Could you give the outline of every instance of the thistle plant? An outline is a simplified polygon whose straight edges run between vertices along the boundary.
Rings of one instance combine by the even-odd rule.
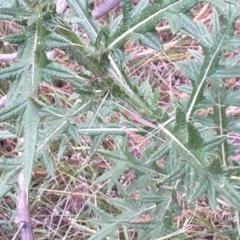
[[[93,217],[87,221],[89,225],[95,232],[94,226],[99,226],[99,231],[89,235],[89,240],[104,239],[123,239],[123,235],[117,236],[117,230],[122,231],[125,239],[129,239],[128,234],[132,228],[136,231],[136,239],[164,239],[176,235],[180,239],[187,239],[187,233],[175,224],[173,218],[181,213],[183,204],[189,208],[194,208],[195,201],[205,198],[210,208],[214,210],[218,204],[224,205],[233,210],[238,218],[240,199],[238,182],[240,171],[239,162],[232,159],[236,152],[236,148],[230,140],[239,135],[239,119],[227,115],[227,109],[233,106],[240,107],[240,93],[238,89],[227,88],[225,84],[226,79],[240,77],[238,49],[240,45],[239,36],[235,34],[235,23],[240,14],[240,1],[236,0],[190,0],[158,0],[150,1],[142,0],[134,7],[130,0],[120,0],[122,14],[103,27],[93,16],[86,0],[66,0],[69,8],[65,13],[57,13],[55,1],[44,0],[40,1],[14,1],[10,7],[0,7],[0,19],[17,23],[20,29],[18,33],[4,36],[2,40],[17,47],[17,60],[0,70],[0,80],[9,82],[5,106],[0,111],[0,119],[3,129],[0,133],[1,139],[18,138],[17,156],[12,158],[0,158],[1,175],[0,188],[1,198],[13,191],[25,199],[27,209],[29,189],[34,168],[39,163],[43,164],[51,176],[55,177],[55,164],[62,158],[69,147],[67,143],[73,141],[78,144],[85,135],[90,137],[92,142],[88,150],[88,160],[99,155],[111,163],[111,169],[96,178],[92,184],[107,182],[109,191],[115,187],[121,197],[109,199],[108,204],[118,209],[118,215],[102,210],[99,199],[88,201],[88,209]],[[187,60],[171,63],[190,80],[191,84],[178,87],[179,91],[185,92],[189,97],[183,100],[172,100],[170,109],[163,108],[159,103],[159,94],[148,81],[138,81],[138,78],[129,77],[127,65],[129,58],[124,52],[124,44],[129,41],[137,41],[168,58],[164,50],[164,44],[159,40],[155,26],[164,19],[170,24],[170,30],[179,36],[186,35],[197,42],[200,51],[189,51],[191,57]],[[58,95],[53,96],[54,101],[49,102],[40,97],[39,89],[42,84],[53,85],[55,80],[61,80],[71,85],[74,89],[72,96],[64,102]],[[213,6],[211,28],[194,20],[190,10],[203,1]],[[80,72],[73,71],[60,62],[48,57],[48,52],[63,49],[72,61],[76,61],[84,70]],[[129,141],[140,135],[143,142],[140,157],[131,153]],[[119,178],[129,170],[135,172],[136,180],[125,188],[120,184]],[[114,139],[115,150],[111,151],[102,148],[102,142],[108,135]],[[220,233],[235,239],[240,233],[238,224],[229,231]],[[115,112],[121,114],[121,120],[109,122],[104,120]],[[18,207],[18,215],[15,220],[19,226],[25,222]],[[231,59],[226,56],[230,51],[235,55]],[[54,141],[59,144],[53,148]],[[137,193],[137,198],[130,197]]]

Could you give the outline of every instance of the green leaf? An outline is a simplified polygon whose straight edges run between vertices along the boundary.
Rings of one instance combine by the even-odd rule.
[[[74,124],[69,124],[68,128],[68,132],[72,138],[73,138],[76,143],[79,143],[80,141],[79,133],[78,131],[78,127]]]
[[[9,80],[14,80],[18,78],[23,74],[24,70],[29,63],[29,60],[23,60],[25,61],[20,61],[20,62],[9,67],[1,69],[0,72],[0,80],[4,80],[2,81]]]
[[[9,171],[3,172],[1,176],[1,181],[0,186],[5,186],[9,184],[10,185],[11,185],[18,182],[18,177],[19,173],[22,169],[22,164],[18,166],[17,166]],[[9,170],[8,168],[7,170]]]
[[[210,183],[207,176],[206,175],[206,174],[203,175],[199,177],[201,178],[199,178],[191,192],[190,196],[188,197],[188,201],[189,203],[194,201],[198,199],[206,192],[207,192],[210,187]]]
[[[48,171],[49,174],[53,177],[55,177],[55,172],[54,159],[52,157],[49,149],[45,149],[45,151],[43,151],[42,156],[42,161]]]
[[[140,0],[137,5],[136,5],[132,11],[131,18],[135,17],[137,14],[141,13],[141,12],[144,8],[148,6],[149,2],[145,0]]]
[[[240,77],[240,72],[239,67],[233,67],[227,68],[223,66],[220,66],[219,69],[217,69],[213,76],[216,76],[220,78],[225,78],[223,79],[229,78]]]
[[[217,203],[216,198],[217,200],[217,194],[216,189],[211,186],[210,186],[209,190],[207,192],[208,202],[211,209],[214,210],[216,209]]]
[[[92,203],[91,202],[87,202],[87,204],[90,208],[91,209],[93,210],[95,214],[97,214],[106,222],[110,224],[114,218],[113,215],[107,213],[103,211],[98,207]]]
[[[69,143],[69,139],[65,134],[61,136],[61,141],[58,152],[57,157],[57,159],[59,162],[62,157],[65,151],[66,150]]]
[[[125,199],[117,198],[111,198],[109,201],[110,204],[113,205],[118,208],[126,212],[131,211],[134,207],[134,206],[132,203],[129,207],[129,204],[126,203]]]
[[[210,46],[211,48],[212,41],[213,41],[210,33],[205,24],[199,23],[194,22],[191,18],[186,15],[178,12],[176,17],[182,28],[184,33],[187,33],[188,36],[190,36],[198,42],[203,48],[204,49],[208,49]]]
[[[149,32],[148,33],[142,34],[140,39],[140,43],[144,46],[146,46],[156,50],[162,52],[164,51],[161,43],[156,34]]]
[[[168,137],[172,139],[175,150],[179,153],[182,158],[182,159],[186,159],[190,165],[194,168],[196,172],[201,175],[205,173],[205,170],[202,162],[203,160],[201,155],[197,152],[193,152],[184,145],[183,144],[180,140],[175,137],[168,129],[164,128],[162,130],[166,135],[167,133]]]
[[[16,135],[12,133],[7,130],[3,130],[1,131],[0,132],[0,139],[17,138],[16,137]]]
[[[130,19],[124,24],[109,38],[108,45],[108,51],[117,48],[121,48],[125,41],[129,39],[133,33],[139,33],[143,34],[152,30],[159,21],[166,19],[167,13],[172,12],[178,13],[185,12],[191,9],[195,5],[200,2],[198,0],[194,0],[190,1],[186,0],[181,0],[172,2],[165,1],[160,5],[158,2],[150,4],[140,12],[142,14],[138,14],[130,20]],[[210,0],[211,3],[216,6],[220,6],[220,3],[216,4],[213,0]],[[224,1],[223,3],[221,7],[224,8]]]
[[[137,190],[136,189],[140,190],[144,189],[145,190],[147,186],[147,185],[149,182],[148,176],[145,174],[144,176],[144,174],[139,176],[138,177],[135,181],[135,182],[130,185],[127,189],[127,190],[129,193],[133,193]]]
[[[191,96],[189,100],[188,109],[186,116],[187,120],[193,114],[195,105],[201,100],[202,100],[203,94],[203,90],[205,86],[207,78],[213,74],[217,69],[217,68],[221,54],[221,46],[224,41],[227,37],[228,36],[228,32],[232,29],[232,24],[225,25],[224,23],[221,27],[220,31],[219,31],[214,43],[211,47],[206,53],[203,65],[202,66],[201,71],[198,76],[198,87],[193,91]],[[230,20],[233,21],[233,19]]]
[[[130,228],[138,229],[151,230],[157,227],[159,227],[160,224],[163,224],[159,221],[143,222],[132,222],[124,221],[120,221],[122,224]]]
[[[38,130],[40,119],[38,115],[38,110],[35,104],[30,100],[29,100],[24,114],[24,118],[23,122],[24,126],[24,150],[23,154],[24,164],[24,182],[27,189],[30,185],[31,178],[33,167],[33,163],[34,165],[38,136]]]
[[[236,191],[233,187],[227,180],[228,179],[219,176],[213,183],[213,184],[217,190],[219,192],[223,195],[225,200],[228,202],[229,202],[238,208],[240,208],[240,197],[239,192]]]
[[[17,7],[5,8],[0,8],[0,19],[12,21],[19,21],[20,23],[25,20],[27,19],[25,18],[29,16],[29,14],[28,12],[24,10],[18,5]]]
[[[106,133],[102,132],[104,133],[100,134],[99,135],[94,137],[91,147],[90,152],[90,156],[91,156],[96,152],[98,148],[102,143],[103,139],[106,137]]]
[[[6,185],[0,184],[0,198],[4,197],[7,193],[11,191],[14,187],[13,185]]]
[[[199,131],[198,130],[192,123],[188,122],[187,124],[188,132],[188,145],[190,149],[198,149],[200,148],[203,141],[203,139]]]
[[[12,44],[19,44],[23,43],[26,39],[27,37],[27,33],[24,31],[21,32],[17,34],[9,35],[8,35],[4,37],[4,41],[8,42]]]
[[[165,198],[166,197],[164,197],[159,194],[150,193],[144,192],[143,194],[142,192],[140,199],[139,197],[138,201],[148,203],[152,203],[159,204],[164,202]]]
[[[108,190],[112,190],[112,189],[116,182],[119,177],[124,174],[124,172],[128,170],[128,166],[124,163],[123,162],[119,162],[110,170],[105,173],[99,177],[94,181],[94,184],[97,184],[107,180],[110,180],[108,184]]]
[[[176,110],[176,120],[174,128],[174,131],[183,144],[187,143],[188,141],[188,135],[189,137],[188,130],[188,125],[186,121],[186,115],[185,110],[182,106],[178,106]]]
[[[218,146],[226,140],[226,137],[224,136],[218,135],[220,136],[216,136],[210,139],[204,140],[204,142],[203,142],[201,147],[202,147],[204,152],[208,152],[212,150],[213,149]]]
[[[109,55],[110,64],[111,68],[108,69],[109,74],[117,85],[122,88],[122,89],[133,103],[139,108],[143,110],[146,114],[151,115],[152,113],[147,103],[142,99],[139,96],[135,91],[129,82],[130,82],[127,76],[123,73],[122,69],[118,66],[111,55]]]
[[[88,239],[89,240],[94,240],[105,239],[105,238],[110,236],[114,231],[114,228],[115,230],[117,224],[115,223],[111,223],[104,227],[95,234]]]
[[[124,22],[130,19],[131,18],[132,4],[130,0],[121,0],[121,4],[123,16],[123,20]]]
[[[56,33],[53,32],[44,37],[44,43],[43,41],[44,47],[46,50],[50,50],[54,48],[61,48],[69,46],[72,43],[69,40],[62,36]]]
[[[94,41],[95,41],[98,34],[98,30],[99,28],[97,24],[92,17],[92,16],[89,11],[89,9],[85,0],[67,0],[67,1],[69,5],[75,13],[77,18],[74,19],[74,23],[79,23],[87,33],[91,40]]]
[[[27,103],[25,102],[27,101],[20,102],[22,101],[18,101],[17,103],[14,102],[12,103],[0,110],[0,120],[1,122],[6,121],[12,119],[14,119],[23,114],[26,108]]]
[[[184,60],[184,61],[177,63],[175,63],[175,66],[183,72],[191,81],[193,85],[193,86],[181,86],[177,87],[184,90],[183,91],[191,95],[193,87],[194,87],[196,87],[197,81],[197,77],[199,74],[199,72],[201,65],[197,62],[192,61],[188,60]]]
[[[218,32],[220,28],[220,26],[219,17],[217,12],[216,9],[213,9],[212,20],[212,33],[214,37],[216,37]]]
[[[49,64],[42,69],[41,70],[42,75],[45,80],[50,80],[58,78],[59,79],[64,79],[73,78],[77,76],[72,72],[72,71],[65,67],[55,62],[50,62]]]
[[[178,179],[183,177],[189,172],[190,168],[188,163],[186,162],[182,162],[178,163],[177,167],[168,175],[162,179],[161,180],[162,183],[176,181]]]
[[[230,106],[236,106],[240,107],[240,90],[231,90],[231,88],[228,92],[226,99],[224,102],[225,105]]]
[[[1,171],[10,171],[19,167],[22,166],[23,160],[22,162],[22,158],[18,158],[14,159],[0,159],[0,167]]]

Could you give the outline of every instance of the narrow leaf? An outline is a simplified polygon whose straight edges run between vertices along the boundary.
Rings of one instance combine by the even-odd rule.
[[[50,152],[49,148],[48,150],[47,148],[44,152],[43,150],[42,156],[42,160],[45,166],[48,171],[49,174],[53,177],[55,177],[55,171],[54,160],[51,155]]]
[[[90,152],[90,156],[91,156],[95,153],[98,148],[102,143],[103,139],[106,137],[106,133],[102,132],[104,133],[97,135],[99,136],[95,136],[91,146]]]
[[[25,127],[24,128],[24,150],[23,154],[24,164],[24,177],[25,187],[28,189],[30,185],[31,178],[33,167],[34,162],[35,160],[35,156],[37,144],[38,132],[38,128],[40,119],[37,112],[38,111],[36,107],[33,102],[29,100],[24,116],[24,121],[23,123]]]
[[[104,239],[110,236],[113,232],[116,227],[117,224],[115,223],[111,223],[104,227],[88,239],[89,240],[97,240]]]
[[[210,184],[208,179],[205,173],[205,175],[200,176],[200,177],[196,183],[192,191],[191,192],[191,193],[188,200],[189,203],[196,200],[202,196],[205,192],[207,192],[210,187]]]
[[[209,190],[207,192],[208,202],[211,209],[214,210],[216,209],[217,203],[216,198],[217,200],[217,194],[216,189],[211,186],[210,186]]]
[[[155,34],[151,32],[147,32],[149,33],[142,34],[140,39],[140,43],[144,46],[146,46],[156,50],[162,52],[164,51],[161,43],[156,34]]]
[[[88,9],[87,2],[84,0],[67,0],[67,1],[69,5],[75,13],[77,17],[75,20],[75,23],[79,23],[84,29],[87,33],[91,40],[95,41],[98,31],[98,27],[96,23],[93,19]]]
[[[0,110],[0,120],[1,122],[17,118],[18,117],[21,115],[23,115],[24,112],[27,104],[26,101],[19,101],[16,103],[14,102],[12,103]]]

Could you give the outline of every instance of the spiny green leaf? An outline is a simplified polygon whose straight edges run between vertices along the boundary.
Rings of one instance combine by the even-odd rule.
[[[105,27],[102,27],[96,39],[95,43],[95,47],[98,49],[100,49],[102,45],[105,45],[105,41],[106,42],[109,35],[110,34],[109,29],[110,28],[103,26]]]
[[[138,177],[135,181],[135,182],[130,185],[127,189],[127,190],[130,194],[136,191],[136,189],[140,190],[144,189],[145,190],[147,186],[147,185],[149,182],[148,176],[145,174],[144,176],[144,174],[139,176]]]
[[[101,229],[102,230],[97,231],[97,233],[90,237],[88,240],[98,240],[103,239],[110,236],[113,232],[116,227],[117,224],[116,223],[112,223],[110,224],[109,222],[109,224]]]
[[[229,68],[229,67],[227,68],[223,66],[220,66],[220,68],[216,70],[216,71],[213,76],[217,76],[217,77],[226,79],[227,78],[240,77],[240,71],[238,67],[233,67]]]
[[[70,124],[69,124],[68,128],[68,132],[72,138],[73,138],[76,143],[79,143],[80,141],[80,139],[78,129],[76,125]]]
[[[161,195],[162,194],[157,194],[144,192],[143,194],[142,192],[140,199],[139,197],[138,201],[148,203],[154,203],[158,204],[162,203],[165,199],[166,198]]]
[[[97,184],[106,180],[110,180],[108,184],[108,190],[112,190],[112,189],[116,182],[119,177],[124,174],[124,172],[128,170],[128,166],[124,163],[120,162],[115,165],[114,166],[113,168],[102,175],[94,181],[94,184]]]
[[[160,146],[157,151],[153,153],[143,165],[146,165],[150,163],[155,162],[160,159],[167,155],[169,153],[170,149],[169,145],[167,144],[163,144],[165,145]]]
[[[156,221],[144,222],[133,222],[121,221],[119,222],[126,226],[130,228],[139,229],[149,230],[153,229],[157,227],[160,227],[158,226],[162,223],[160,221]]]
[[[187,124],[188,134],[188,145],[190,149],[198,149],[200,148],[203,141],[203,139],[199,131],[198,130],[192,123],[188,122]]]
[[[15,21],[19,21],[21,22],[25,20],[29,16],[29,12],[28,12],[24,10],[21,7],[17,6],[19,7],[4,8],[0,8],[0,19],[4,20]]]
[[[109,201],[109,203],[122,210],[126,212],[128,211],[132,211],[130,210],[134,209],[134,204],[132,204],[129,206],[130,205],[126,203],[125,199],[117,198],[111,198]]]
[[[72,43],[69,40],[62,36],[56,33],[53,32],[44,37],[44,39],[43,43],[44,47],[46,50],[50,50],[54,48],[60,48],[69,46]]]
[[[183,146],[182,142],[178,139],[170,132],[166,129],[163,129],[163,130],[173,141],[173,146],[178,153],[181,157],[182,159],[187,160],[190,165],[201,175],[204,174],[205,170],[204,168],[202,156],[197,152],[193,152],[184,145]]]
[[[199,198],[206,192],[207,192],[210,186],[210,183],[206,174],[205,174],[201,176],[200,177],[196,183],[193,189],[192,190],[188,200],[189,203],[193,201],[194,201]]]
[[[11,65],[10,67],[4,68],[0,70],[0,80],[4,81],[7,80],[14,80],[18,78],[23,74],[24,70],[29,63],[30,63],[29,60],[23,60],[16,64]]]
[[[188,141],[188,126],[186,120],[186,115],[185,110],[182,106],[178,106],[176,110],[176,120],[174,128],[174,131],[183,144],[187,143]]]
[[[111,223],[114,218],[113,215],[107,213],[102,210],[98,207],[92,203],[91,202],[87,202],[87,205],[93,210],[95,214],[97,214],[105,221],[109,223]]]
[[[190,168],[188,163],[186,162],[182,162],[180,163],[179,163],[177,167],[168,175],[162,179],[161,180],[162,183],[175,181],[176,180],[180,178],[185,176],[189,171]]]
[[[217,12],[216,9],[213,9],[212,20],[212,33],[214,37],[216,37],[218,32],[220,28],[220,26],[219,17]]]
[[[156,3],[149,4],[146,8],[142,10],[141,14],[137,15],[126,23],[121,27],[109,38],[108,45],[108,49],[120,48],[124,44],[126,40],[130,38],[133,33],[141,33],[143,34],[152,30],[155,26],[160,20],[166,19],[166,13],[170,12],[174,12],[178,13],[185,12],[191,9],[195,5],[202,1],[194,0],[190,1],[186,0],[173,1],[175,2],[164,1],[162,4]],[[220,4],[216,4],[213,0],[209,0],[209,2],[216,6],[220,6]],[[223,0],[223,6],[225,5]]]
[[[51,155],[49,149],[44,149],[46,150],[42,152],[42,160],[45,166],[48,171],[49,174],[53,177],[55,177],[55,171],[54,160]]]
[[[16,118],[23,114],[25,110],[27,104],[26,101],[21,102],[19,101],[16,103],[12,103],[0,110],[0,120],[1,122]]]
[[[113,79],[116,84],[117,85],[122,88],[122,89],[126,94],[130,100],[134,103],[135,103],[136,107],[137,107],[143,110],[146,114],[151,115],[152,115],[152,112],[149,107],[147,103],[142,99],[139,96],[135,91],[129,82],[129,81],[128,77],[124,74],[122,70],[116,63],[111,55],[109,55],[110,64],[111,68],[108,70],[109,74]]]
[[[148,1],[144,0],[140,0],[137,5],[136,5],[132,11],[131,18],[135,17],[135,16],[141,12],[149,3]]]
[[[194,170],[194,169],[190,167],[189,170],[183,178],[183,180],[185,188],[187,188],[188,195],[189,193],[191,190],[191,189],[195,184],[197,180],[198,176],[197,174]]]
[[[5,171],[5,170],[9,171],[14,169],[22,165],[22,158],[5,159],[3,159],[1,158],[0,161],[0,167],[1,171]]]
[[[69,143],[69,139],[65,134],[61,136],[61,140],[59,141],[61,141],[58,152],[57,157],[57,159],[59,162],[62,157]]]
[[[99,28],[97,24],[93,19],[88,9],[87,2],[84,0],[67,0],[68,3],[75,13],[77,17],[74,21],[75,23],[79,23],[84,29],[87,33],[91,40],[95,41],[96,37],[97,37],[98,29]]]
[[[19,44],[23,43],[26,39],[27,37],[27,33],[24,31],[17,34],[11,35],[9,35],[5,36],[4,39],[5,41],[10,43],[13,44]]]
[[[35,104],[30,100],[29,99],[24,116],[24,121],[23,123],[25,127],[24,128],[24,150],[23,154],[24,164],[24,181],[27,189],[30,185],[31,178],[33,167],[33,166],[35,159],[37,145],[38,131],[39,123],[40,119],[37,112],[38,110]]]
[[[131,18],[132,4],[130,0],[121,0],[121,4],[123,16],[123,20],[124,22]]]
[[[234,91],[230,89],[228,92],[226,99],[224,102],[225,105],[230,106],[238,106],[239,108],[240,104],[240,90],[234,90]]]
[[[191,60],[185,60],[178,63],[174,63],[174,65],[182,71],[191,81],[193,85],[193,87],[196,87],[197,85],[197,76],[198,76],[201,65],[199,62],[189,61]],[[192,90],[192,86],[186,86],[187,90],[186,92],[189,94],[191,94]],[[179,86],[179,88],[181,88],[185,87],[184,84],[183,86]]]
[[[238,208],[240,208],[240,197],[239,192],[236,191],[233,187],[227,180],[226,178],[219,176],[219,177],[213,180],[212,181],[214,185],[218,192],[220,192],[224,197],[227,202],[229,202]]]
[[[183,27],[183,32],[186,33],[198,42],[203,48],[203,49],[207,49],[212,46],[211,45],[213,41],[213,40],[208,28],[202,23],[196,23],[191,19],[186,16],[187,15],[182,14],[178,14],[178,16],[179,20],[183,22],[182,29]]]
[[[98,148],[100,145],[100,143],[101,145],[103,140],[106,136],[106,133],[102,132],[104,133],[97,135],[99,136],[95,136],[93,141],[92,144],[90,151],[90,155],[92,156]]]
[[[151,32],[147,32],[149,33],[142,34],[140,39],[140,43],[144,46],[146,46],[156,50],[162,52],[164,51],[161,43],[156,34],[155,34]]]
[[[194,110],[195,105],[201,100],[202,100],[203,94],[203,90],[205,86],[206,82],[208,76],[212,75],[216,70],[219,60],[221,53],[221,47],[223,42],[228,35],[229,29],[233,28],[232,27],[228,22],[228,25],[222,25],[220,30],[214,42],[214,43],[208,51],[205,56],[204,62],[202,66],[201,71],[198,76],[198,86],[192,93],[191,97],[189,101],[187,115],[186,113],[187,120],[191,116]]]
[[[1,132],[0,130],[0,139],[15,138],[16,138],[16,135],[15,134],[10,132],[11,131],[6,130],[2,130]]]
[[[60,79],[64,79],[73,78],[77,76],[72,72],[72,71],[65,67],[55,62],[50,62],[45,68],[41,69],[42,75],[45,80],[50,80],[58,78]]]
[[[18,182],[18,176],[20,171],[21,171],[23,167],[22,163],[21,165],[17,166],[9,171],[3,172],[1,176],[1,181],[0,186],[9,185],[7,184],[11,185]]]
[[[210,187],[207,192],[208,202],[211,209],[214,210],[216,209],[217,203],[216,198],[217,200],[217,194],[216,189],[211,186]]]
[[[225,141],[226,137],[224,136],[219,135],[207,140],[204,140],[201,147],[203,148],[203,151],[208,152],[214,148],[218,146]]]

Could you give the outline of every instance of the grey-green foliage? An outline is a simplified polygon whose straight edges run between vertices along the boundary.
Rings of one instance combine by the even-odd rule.
[[[239,133],[239,120],[227,116],[226,109],[230,106],[240,106],[239,90],[226,89],[224,82],[225,78],[240,77],[238,55],[231,61],[224,56],[226,51],[238,50],[240,44],[239,37],[234,35],[235,20],[240,16],[240,1],[208,0],[156,0],[148,4],[141,0],[134,8],[129,0],[122,0],[123,18],[118,18],[109,26],[102,27],[92,18],[86,0],[67,0],[72,12],[67,18],[55,12],[54,1],[42,0],[33,9],[31,0],[24,6],[17,2],[10,8],[0,8],[0,19],[14,21],[23,26],[20,33],[5,37],[5,41],[18,45],[18,61],[10,66],[0,70],[0,81],[11,81],[11,86],[7,94],[7,105],[0,112],[0,121],[4,122],[9,135],[24,139],[20,159],[0,159],[0,168],[3,172],[0,185],[0,197],[15,186],[7,184],[23,167],[26,185],[30,186],[32,170],[36,162],[41,161],[54,176],[54,154],[51,150],[51,143],[56,139],[60,141],[57,157],[60,160],[70,140],[78,141],[82,135],[90,135],[94,141],[89,153],[91,157],[96,151],[112,163],[112,169],[96,179],[95,184],[109,179],[109,190],[116,185],[124,199],[112,199],[109,203],[123,211],[117,217],[103,211],[96,205],[89,203],[90,207],[96,215],[102,217],[91,221],[103,227],[100,231],[89,239],[103,239],[110,236],[114,239],[115,230],[124,226],[135,229],[138,233],[138,238],[147,240],[165,236],[178,230],[172,221],[172,215],[181,213],[181,208],[176,196],[182,193],[185,197],[181,200],[189,204],[205,195],[211,208],[216,208],[217,198],[227,198],[233,208],[240,209],[240,197],[231,176],[239,177],[239,164],[230,160],[231,148],[227,140],[228,133]],[[163,47],[156,34],[155,25],[162,20],[168,20],[172,31],[186,34],[197,41],[203,50],[202,54],[191,51],[193,59],[175,63],[175,67],[181,70],[192,82],[192,86],[181,87],[189,96],[188,100],[176,103],[175,115],[166,112],[157,105],[158,93],[145,83],[140,84],[128,77],[124,69],[125,59],[123,52],[123,45],[128,39],[137,40],[144,45],[163,52]],[[128,144],[123,137],[117,137],[117,150],[112,152],[100,149],[101,141],[108,135],[125,135],[124,131],[119,124],[108,124],[102,120],[115,110],[124,113],[124,108],[114,103],[119,101],[133,110],[149,122],[155,121],[158,125],[152,135],[153,142],[145,151],[141,160],[131,156]],[[52,84],[54,79],[61,79],[73,85],[75,89],[77,98],[67,110],[57,100],[52,107],[39,100],[37,92],[39,85],[44,81]],[[55,48],[62,48],[86,70],[83,74],[77,74],[59,63],[47,59],[46,52]],[[211,31],[204,24],[193,21],[189,11],[196,5],[203,2],[210,3],[214,8]],[[125,190],[118,182],[118,178],[129,169],[136,171],[137,180]],[[89,44],[81,35],[74,32],[70,26],[77,22],[85,31],[90,41]],[[76,120],[80,114],[92,114],[93,119],[89,118],[89,122],[81,123]],[[213,111],[204,116],[198,115],[196,109],[209,109]],[[135,221],[148,213],[153,219],[145,222]],[[139,190],[139,198],[134,202],[129,196]],[[95,76],[104,76],[104,82],[90,81]],[[159,167],[155,162],[166,157],[163,167]],[[179,239],[186,237],[182,232],[178,234]],[[139,124],[142,130],[145,127]]]

